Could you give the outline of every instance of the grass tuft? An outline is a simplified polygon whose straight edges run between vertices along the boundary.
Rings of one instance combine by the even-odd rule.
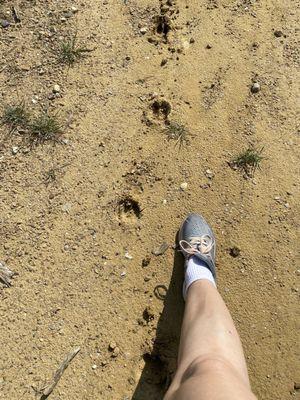
[[[72,66],[76,61],[84,56],[84,53],[86,53],[90,51],[89,49],[80,47],[77,46],[77,41],[76,36],[69,38],[61,44],[59,51],[59,60],[60,62],[68,65],[68,66]]]
[[[189,143],[189,137],[188,137],[190,133],[187,128],[183,125],[177,122],[173,121],[168,124],[166,128],[166,133],[169,139],[174,140],[178,141],[176,142],[181,146]]]
[[[252,176],[257,168],[260,168],[260,164],[264,157],[262,156],[263,148],[259,150],[253,147],[251,147],[242,152],[233,159],[231,163],[234,167],[241,170],[248,176]]]
[[[3,124],[9,125],[12,130],[17,128],[18,127],[25,127],[28,125],[29,121],[29,114],[26,109],[25,104],[26,103],[22,102],[20,104],[7,106],[4,111],[3,115],[1,119]]]
[[[50,115],[47,113],[43,113],[34,119],[30,125],[29,130],[30,138],[33,144],[41,144],[47,141],[57,142],[59,138],[63,131],[63,128],[57,116],[58,115]]]

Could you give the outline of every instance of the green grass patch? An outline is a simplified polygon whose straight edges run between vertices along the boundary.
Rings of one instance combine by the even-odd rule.
[[[236,168],[241,170],[248,176],[252,176],[254,173],[256,169],[260,168],[261,161],[265,158],[262,156],[263,148],[259,150],[253,147],[250,147],[236,156],[232,161],[231,164]]]
[[[29,132],[30,138],[33,144],[41,144],[47,141],[58,142],[60,136],[63,132],[63,127],[57,115],[51,115],[45,112],[36,117],[31,123],[29,127]]]
[[[77,44],[77,40],[76,35],[73,37],[71,37],[62,42],[60,46],[59,51],[58,57],[60,62],[69,66],[71,66],[77,61],[81,58],[87,53],[92,51],[88,49],[83,47],[79,47]]]
[[[30,116],[26,109],[25,103],[23,102],[20,103],[16,105],[9,105],[5,107],[2,118],[1,119],[2,123],[7,125],[13,130],[19,127],[25,127],[29,124]]]

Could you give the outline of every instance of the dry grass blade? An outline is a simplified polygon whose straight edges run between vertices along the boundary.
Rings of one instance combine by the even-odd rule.
[[[166,128],[166,133],[169,139],[172,140],[176,140],[176,144],[179,144],[180,147],[185,144],[189,144],[189,139],[188,137],[190,133],[187,128],[183,125],[177,122],[172,121],[168,124]]]

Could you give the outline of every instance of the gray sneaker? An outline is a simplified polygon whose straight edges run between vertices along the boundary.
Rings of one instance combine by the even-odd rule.
[[[216,268],[215,264],[216,246],[216,241],[212,229],[202,216],[191,212],[183,222],[178,235],[179,245],[186,260],[188,260],[191,256],[195,256],[204,261],[216,280]]]

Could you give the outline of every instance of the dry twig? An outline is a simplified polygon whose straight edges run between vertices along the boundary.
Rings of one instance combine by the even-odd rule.
[[[45,400],[52,392],[58,383],[67,367],[80,350],[80,347],[77,347],[69,353],[63,361],[60,366],[54,374],[52,382],[40,391],[41,392],[41,396],[40,400]]]

